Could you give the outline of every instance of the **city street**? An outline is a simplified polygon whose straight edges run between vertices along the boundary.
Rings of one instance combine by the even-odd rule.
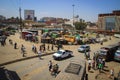
[[[34,57],[34,58],[26,59],[26,60],[19,61],[14,63],[14,62],[10,64],[7,65],[4,65],[5,68],[9,70],[16,71],[21,80],[39,80],[39,79],[42,79],[42,80],[48,80],[49,79],[49,80],[54,80],[55,79],[56,80],[57,79],[58,80],[58,78],[57,77],[59,77],[59,80],[61,80],[62,79],[63,80],[64,75],[61,74],[65,73],[65,68],[69,65],[69,63],[71,63],[71,62],[76,62],[77,63],[78,61],[84,61],[84,60],[87,61],[87,60],[85,60],[84,53],[81,53],[77,51],[78,47],[81,45],[65,45],[63,46],[65,50],[66,49],[67,50],[67,49],[73,51],[73,57],[71,57],[64,59],[60,61],[53,60],[52,55],[42,56],[42,59],[39,59],[39,57]],[[7,62],[13,60],[24,58],[21,55],[19,50],[14,50],[14,49],[13,50],[11,45],[8,45],[4,47],[0,47],[1,50],[0,51],[1,51],[1,54],[0,55],[1,55],[1,58],[0,58],[1,60],[0,61],[1,61],[1,63]],[[116,38],[112,38],[112,40],[108,40],[109,41],[104,43],[104,45],[101,45],[96,43],[96,44],[90,44],[91,50],[90,54],[91,54],[91,59],[92,59],[93,53],[100,49],[100,47],[102,47],[102,46],[110,45],[110,44],[117,43],[120,40]],[[48,70],[49,68],[48,68],[48,62],[49,62],[49,60],[52,60],[53,64],[56,64],[57,63],[59,65],[60,73],[57,75],[56,79],[55,77],[51,76],[51,74],[50,74],[49,70]],[[26,58],[30,56],[34,56],[38,54],[34,54],[30,49],[31,47],[30,45],[32,45],[34,43],[26,42],[25,41],[21,43],[24,43],[25,46],[27,46],[27,49],[29,49],[27,50],[29,53],[27,53],[27,57],[24,57]],[[99,74],[98,71],[91,70],[93,71],[93,73],[88,73],[88,78],[89,78],[89,80],[95,80],[95,77],[98,74]],[[114,67],[115,64],[117,68],[117,66],[120,66],[120,64],[118,62],[114,62],[114,61],[108,62],[107,65],[109,65],[108,70]],[[13,41],[17,40],[18,44],[21,44],[19,43],[20,40],[18,39],[18,40],[16,38]],[[8,48],[9,47],[9,49],[6,51],[4,50],[4,48]],[[15,37],[15,36],[11,36],[11,37],[9,37],[10,39],[11,37]],[[6,55],[6,54],[9,54],[9,55]],[[8,50],[11,49],[10,51]],[[38,43],[37,45],[39,45]],[[109,72],[107,72],[108,74]],[[62,77],[60,77],[62,75]],[[114,65],[111,64],[114,64]],[[6,53],[6,52],[8,52]],[[11,52],[9,53],[9,52]],[[16,34],[17,35],[17,34]],[[18,38],[18,37],[17,38]]]

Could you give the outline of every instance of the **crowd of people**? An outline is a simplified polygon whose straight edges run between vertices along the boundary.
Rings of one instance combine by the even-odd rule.
[[[38,54],[39,58],[41,59],[41,54],[46,52],[46,51],[54,51],[54,50],[58,50],[58,48],[55,47],[55,45],[54,44],[48,44],[46,45],[46,44],[44,44],[39,46],[39,49],[37,48],[37,46],[34,45],[34,44],[32,45],[32,50],[35,54]],[[19,46],[18,43],[13,41],[12,39],[8,39],[8,41],[10,45],[13,46],[14,49],[19,49]],[[26,48],[25,45],[21,44],[21,46],[20,46],[20,50],[23,57],[26,57],[25,53],[26,54]],[[0,38],[1,46],[5,46],[6,45],[6,40],[7,38]],[[57,48],[55,49],[55,48]]]
[[[99,70],[99,74],[105,71],[106,63],[104,58],[98,55],[98,53],[94,53],[94,55],[92,59],[89,58],[91,57],[87,57],[88,64],[87,67],[87,71],[90,72],[94,72],[91,70],[96,70],[94,71]],[[110,78],[114,76],[114,69],[113,68],[109,70],[108,78],[109,77]],[[90,51],[88,54],[90,55]]]
[[[88,59],[88,73],[91,69],[91,68],[95,70],[99,70],[100,74],[103,69],[104,71],[105,63],[105,59],[101,57],[93,57],[92,61],[91,59]]]

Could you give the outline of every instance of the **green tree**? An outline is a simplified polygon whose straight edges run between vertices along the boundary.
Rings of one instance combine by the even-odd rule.
[[[82,22],[76,22],[74,23],[76,30],[84,30],[86,28],[87,24]]]

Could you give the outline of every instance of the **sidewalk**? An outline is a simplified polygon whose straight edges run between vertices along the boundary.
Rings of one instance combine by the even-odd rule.
[[[16,35],[12,35],[8,37],[6,41],[6,45],[4,47],[0,46],[0,67],[2,65],[9,64],[13,62],[15,62],[27,59],[38,57],[38,54],[35,54],[32,50],[32,45],[34,44],[37,48],[37,52],[39,48],[39,46],[42,44],[38,43],[35,43],[27,41],[23,40],[25,39],[20,39],[19,36],[20,36],[19,33],[14,34]],[[26,54],[24,55],[27,57],[24,57],[22,56],[20,48],[22,44],[25,46],[26,50]],[[45,55],[53,54],[51,53],[55,52],[56,48],[55,49],[54,51],[51,50],[46,50],[43,54],[42,52],[43,57]],[[14,46],[10,44],[9,45],[9,40],[10,38],[13,42],[13,45],[16,41],[17,45],[17,49],[14,49]],[[47,48],[47,43],[46,46]],[[50,47],[51,49],[51,44]]]

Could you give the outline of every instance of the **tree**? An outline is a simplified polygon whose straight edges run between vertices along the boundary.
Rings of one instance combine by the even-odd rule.
[[[74,23],[76,30],[84,30],[86,27],[87,26],[86,23],[80,22],[76,22]]]

